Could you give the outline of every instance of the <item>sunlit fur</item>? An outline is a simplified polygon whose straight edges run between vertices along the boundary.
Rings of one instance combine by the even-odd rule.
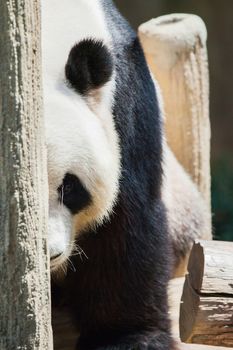
[[[51,258],[52,282],[52,292],[53,316],[65,306],[74,329],[79,335],[74,340],[77,350],[127,350],[132,349],[175,350],[171,334],[167,300],[167,288],[175,255],[182,256],[200,230],[194,214],[188,227],[181,224],[192,208],[196,209],[201,201],[196,189],[184,192],[190,194],[189,198],[180,196],[181,185],[194,188],[190,180],[167,148],[164,136],[159,88],[153,83],[138,39],[135,33],[114,7],[111,0],[42,0],[42,49],[45,122],[48,156],[49,198],[49,227],[48,238]],[[63,180],[68,173],[77,178],[91,198],[87,205],[74,215],[63,203]],[[92,67],[88,67],[88,57],[96,40],[100,43],[99,47],[104,47],[104,55],[110,55],[108,62],[113,62],[113,72],[109,63],[104,83],[99,85],[99,79],[91,79],[95,62],[91,56]],[[72,47],[80,48],[79,43],[83,44],[84,39],[88,39],[87,51],[77,55],[84,59],[77,71],[71,54],[69,74],[71,79],[65,75],[65,67]],[[65,343],[66,329],[57,331],[53,321],[54,339],[58,333]],[[56,280],[57,274],[63,274],[63,279]],[[75,85],[80,76],[84,80]]]
[[[52,257],[62,253],[62,255],[51,263],[52,270],[65,262],[71,254],[74,247],[72,243],[79,232],[90,225],[96,225],[108,217],[117,196],[120,173],[120,154],[118,144],[118,137],[115,130],[112,113],[112,97],[115,89],[114,78],[114,73],[111,81],[104,86],[84,98],[71,89],[66,81],[64,72],[69,53],[74,44],[85,38],[101,39],[106,45],[110,46],[110,39],[98,1],[84,0],[69,0],[69,7],[66,0],[42,0],[42,47],[44,102],[45,125],[48,151],[49,195],[49,239],[50,253]],[[92,196],[92,204],[73,217],[69,212],[58,200],[57,188],[61,185],[67,171],[77,176]]]

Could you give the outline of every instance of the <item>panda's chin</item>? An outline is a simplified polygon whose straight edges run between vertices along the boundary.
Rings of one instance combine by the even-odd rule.
[[[48,243],[50,254],[50,267],[51,271],[53,271],[64,267],[70,256],[72,254],[74,237],[72,229],[72,216],[70,212],[66,208],[60,204],[56,204],[58,205],[53,205],[53,209],[50,209],[49,215],[48,234]]]

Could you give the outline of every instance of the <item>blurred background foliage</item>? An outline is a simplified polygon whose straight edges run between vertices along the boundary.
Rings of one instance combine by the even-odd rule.
[[[232,36],[233,30],[233,0],[124,0],[115,0],[117,6],[136,30],[138,25],[154,17],[170,13],[191,13],[196,14],[202,17],[206,24],[208,32],[208,45],[210,76],[210,113],[212,133],[212,142],[211,146],[212,150],[211,158],[212,176],[212,203],[214,234],[216,239],[229,240],[233,240],[233,40]]]

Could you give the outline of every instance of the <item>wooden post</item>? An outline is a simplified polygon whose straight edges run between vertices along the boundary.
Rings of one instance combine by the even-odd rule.
[[[153,19],[139,27],[139,35],[150,68],[161,88],[164,101],[166,132],[168,143],[177,158],[194,180],[210,208],[210,135],[209,112],[209,83],[207,57],[206,42],[207,35],[205,26],[203,22],[198,16],[182,14],[173,14]]]
[[[190,344],[186,344],[182,343],[181,345],[180,343],[178,349],[181,350],[227,350],[227,348],[225,347],[213,346]]]
[[[41,114],[42,110],[41,87],[40,27],[40,5],[39,0],[0,0],[0,105],[0,243],[0,350],[23,349],[43,350],[52,349],[52,344],[50,314],[49,261],[47,251],[47,210],[48,200],[46,158],[43,125]]]
[[[182,298],[180,313],[180,332],[181,340],[186,342],[219,346],[233,347],[233,243],[228,242],[206,241],[201,241],[194,245],[190,257],[188,267],[189,274],[186,277]]]

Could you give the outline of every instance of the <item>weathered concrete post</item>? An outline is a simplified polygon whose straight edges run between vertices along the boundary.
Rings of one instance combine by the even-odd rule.
[[[0,285],[0,350],[28,349],[47,350],[52,349],[52,337],[50,315],[50,290],[49,286],[50,278],[46,239],[47,231],[47,210],[48,200],[46,158],[42,114],[41,65],[40,38],[40,0],[0,0],[0,118]]]

